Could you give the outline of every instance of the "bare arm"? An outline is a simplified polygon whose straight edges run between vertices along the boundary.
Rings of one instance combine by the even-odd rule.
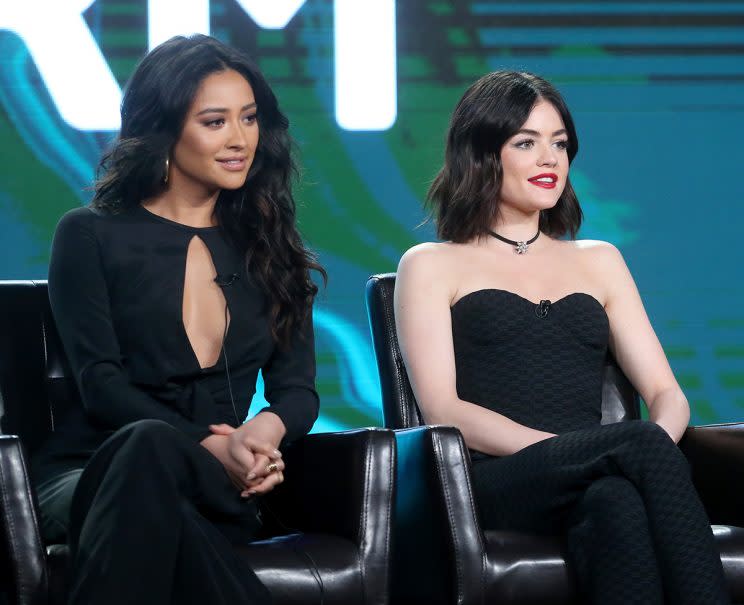
[[[424,244],[408,251],[402,258],[398,268],[395,292],[395,312],[397,331],[402,353],[415,395],[426,423],[454,425],[461,431],[468,447],[492,455],[507,455],[554,435],[521,425],[500,414],[459,398],[456,389],[456,375],[451,324],[450,307],[455,291],[443,276],[456,274],[456,268],[446,266],[454,261],[441,244]]]
[[[620,367],[644,400],[649,410],[649,418],[667,431],[674,441],[678,442],[686,429],[690,416],[689,405],[673,374],[659,341],[650,323],[633,279],[619,251],[609,244],[603,244],[594,251],[597,255],[597,267],[603,271],[605,282],[610,285],[605,307],[610,321],[610,347]]]

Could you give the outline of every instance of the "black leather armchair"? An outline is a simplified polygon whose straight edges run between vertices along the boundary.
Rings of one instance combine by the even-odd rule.
[[[380,377],[385,425],[398,431],[398,485],[394,515],[394,544],[391,604],[455,603],[459,605],[512,604],[567,604],[575,602],[575,591],[561,539],[507,531],[485,531],[481,528],[471,485],[469,452],[459,432],[452,427],[424,425],[410,385],[397,340],[393,306],[395,273],[370,276],[366,289],[367,306]],[[713,523],[715,534],[733,599],[744,603],[744,477],[744,423],[689,427],[680,444],[690,464],[693,478]],[[602,418],[603,424],[640,418],[639,396],[612,359],[608,358],[604,376]]]
[[[348,605],[358,603],[384,605],[388,602],[391,517],[395,475],[396,445],[392,431],[381,429],[362,429],[339,433],[310,435],[294,444],[284,453],[287,461],[286,481],[265,500],[267,525],[279,533],[240,548],[242,554],[269,589],[278,605],[322,604]],[[27,473],[26,455],[32,454],[78,396],[51,316],[45,282],[0,282],[0,451],[0,602],[16,605],[64,604],[68,565],[68,548],[62,544],[44,545],[41,540],[34,492]],[[323,484],[322,491],[317,488],[319,476]]]

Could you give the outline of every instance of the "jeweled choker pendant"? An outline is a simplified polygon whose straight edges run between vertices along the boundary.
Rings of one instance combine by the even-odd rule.
[[[539,228],[534,237],[529,240],[525,241],[517,241],[506,238],[498,234],[491,230],[488,230],[489,234],[499,240],[511,245],[515,247],[515,253],[522,255],[528,252],[529,246],[537,240],[540,234]]]

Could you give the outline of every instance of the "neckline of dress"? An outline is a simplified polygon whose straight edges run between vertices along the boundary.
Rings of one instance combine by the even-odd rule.
[[[219,225],[206,227],[197,227],[184,224],[161,216],[149,210],[141,204],[136,205],[142,214],[153,220],[169,225],[173,227],[192,232],[208,232],[220,229]]]
[[[535,302],[517,293],[509,290],[497,288],[481,288],[468,293],[459,298],[450,308],[453,309],[462,301],[475,295],[491,292],[507,294],[521,300],[534,306],[537,306],[541,303]],[[604,310],[604,305],[594,296],[584,292],[576,291],[565,295],[551,302],[552,306],[575,296],[583,296],[587,297],[593,301]],[[551,299],[544,299],[549,301]]]

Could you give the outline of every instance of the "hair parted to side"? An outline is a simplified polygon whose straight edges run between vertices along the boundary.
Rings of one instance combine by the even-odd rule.
[[[497,71],[485,75],[468,88],[456,106],[448,130],[444,165],[435,178],[428,193],[428,204],[436,221],[438,237],[461,244],[488,233],[498,215],[503,171],[501,160],[501,148],[526,122],[533,107],[541,100],[551,103],[561,116],[567,132],[569,163],[573,160],[578,150],[578,141],[573,121],[565,102],[555,87],[544,79],[527,72]],[[582,212],[569,179],[555,207],[541,212],[539,227],[542,232],[555,237],[568,234],[574,239],[582,221]]]
[[[292,141],[288,132],[289,121],[280,110],[275,95],[259,69],[242,53],[208,36],[194,35],[189,37],[177,36],[161,44],[145,56],[127,84],[121,107],[121,130],[111,150],[103,156],[91,206],[104,212],[119,213],[165,191],[166,161],[179,138],[189,109],[203,80],[214,73],[232,69],[244,76],[251,86],[255,96],[260,137],[253,162],[243,186],[237,190],[221,190],[215,208],[218,225],[245,256],[248,269],[260,284],[270,304],[270,318],[273,337],[280,345],[287,346],[296,330],[310,320],[312,304],[318,289],[310,277],[310,270],[317,270],[326,280],[326,274],[312,253],[305,248],[296,226],[296,207],[291,188],[296,169],[292,156]]]

